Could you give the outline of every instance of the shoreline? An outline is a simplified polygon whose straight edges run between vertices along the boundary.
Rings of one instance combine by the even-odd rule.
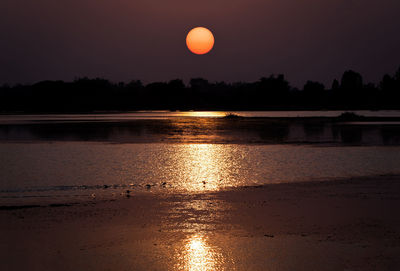
[[[19,115],[17,116],[30,115],[76,115],[88,115],[121,114],[153,113],[170,113],[193,112],[262,112],[349,112],[356,111],[367,112],[371,112],[400,111],[400,108],[394,107],[384,107],[376,109],[365,108],[361,107],[357,108],[358,107],[351,108],[347,107],[329,108],[313,108],[301,107],[297,108],[289,107],[281,107],[283,108],[251,109],[237,109],[231,108],[209,109],[211,108],[195,109],[178,110],[168,109],[154,109],[132,110],[105,110],[83,111],[26,111],[1,111],[0,116]]]
[[[38,195],[14,197],[14,196],[7,199],[15,199],[26,200],[24,204],[0,204],[0,211],[37,208],[58,207],[63,207],[76,206],[88,204],[96,204],[113,201],[118,201],[142,196],[147,197],[162,198],[178,196],[179,197],[189,195],[193,196],[198,195],[211,195],[225,193],[249,192],[254,190],[283,189],[296,189],[318,186],[318,187],[336,185],[344,185],[349,183],[360,184],[381,179],[400,179],[400,174],[379,174],[377,175],[354,176],[348,177],[322,177],[296,181],[276,182],[261,184],[222,187],[217,190],[191,191],[185,190],[168,190],[168,188],[163,188],[166,190],[153,190],[142,187],[140,190],[127,186],[123,188],[113,189],[108,186],[105,188],[91,189],[90,192],[95,192],[99,190],[104,193],[98,193],[95,198],[89,194],[76,194],[70,195],[67,193],[63,195]],[[31,199],[43,199],[43,201],[37,200],[28,201]],[[77,198],[75,201],[68,199]],[[127,189],[131,192],[126,193]],[[106,193],[107,189],[110,192]]]

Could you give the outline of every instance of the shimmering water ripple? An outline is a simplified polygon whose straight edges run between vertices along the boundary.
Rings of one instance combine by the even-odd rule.
[[[0,196],[9,197],[29,194],[38,196],[55,195],[83,195],[119,193],[128,189],[132,191],[167,192],[191,192],[214,191],[230,187],[286,182],[291,182],[357,176],[400,173],[400,146],[328,147],[284,145],[197,144],[112,144],[90,143],[39,143],[31,144],[7,143],[0,146],[0,172]]]

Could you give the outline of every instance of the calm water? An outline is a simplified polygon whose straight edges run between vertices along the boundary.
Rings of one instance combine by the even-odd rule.
[[[385,174],[400,174],[400,125],[395,122],[342,123],[314,121],[284,121],[257,119],[228,120],[217,118],[189,118],[168,115],[165,119],[152,119],[155,115],[144,118],[142,114],[182,114],[161,112],[144,112],[132,114],[33,116],[0,116],[0,198],[2,202],[17,202],[21,199],[34,199],[39,201],[49,198],[82,198],[108,196],[120,197],[129,189],[133,193],[162,193],[215,191],[224,188],[285,182],[292,182]],[[191,116],[219,114],[224,116],[226,112],[190,112]],[[395,116],[398,111],[385,111],[384,115]],[[290,112],[303,116],[306,112]],[[270,112],[257,112],[253,114],[270,114]]]
[[[145,117],[141,114],[175,114],[170,112],[144,112],[142,113],[95,115],[70,115],[0,116],[0,142],[36,142],[73,141],[123,143],[211,143],[252,144],[279,144],[283,143],[310,144],[385,145],[400,145],[400,121],[395,121],[370,122],[342,122],[332,119],[315,119],[311,118],[293,119],[280,119],[256,117],[252,118],[226,119],[217,116],[224,116],[226,112],[179,112],[187,114],[191,117],[180,117],[174,116],[155,118],[149,116]],[[284,112],[248,112],[255,115],[266,114],[287,114]],[[383,115],[395,115],[396,111],[380,111],[368,113],[379,113]],[[311,112],[288,112],[292,115],[302,115],[311,114]],[[327,115],[333,112],[312,112],[314,115],[323,114]],[[246,112],[240,112],[243,116]]]
[[[184,117],[224,117],[228,112],[222,111],[151,111],[138,111],[136,112],[128,113],[106,114],[71,114],[43,115],[0,115],[0,123],[30,122],[45,121],[109,121],[134,120],[141,119],[160,119]],[[245,117],[335,117],[345,112],[346,111],[232,111],[230,112]],[[396,110],[387,110],[373,111],[359,110],[357,111],[350,111],[359,115],[371,117],[400,117],[400,111]]]
[[[199,192],[231,187],[285,182],[289,182],[382,174],[400,174],[400,147],[371,146],[367,147],[329,147],[278,145],[213,144],[113,144],[91,143],[64,143],[47,143],[25,144],[14,143],[0,144],[0,178],[0,194],[3,199],[15,197],[54,196],[63,197],[68,196],[113,195],[113,193],[119,194],[127,189],[140,192]]]

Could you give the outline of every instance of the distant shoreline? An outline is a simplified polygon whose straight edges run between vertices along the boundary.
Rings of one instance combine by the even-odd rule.
[[[247,109],[217,109],[204,108],[206,109],[184,110],[151,110],[153,109],[145,110],[126,110],[94,111],[0,111],[0,116],[17,115],[90,115],[113,114],[125,114],[146,113],[150,112],[155,113],[168,113],[191,112],[256,112],[321,112],[351,112],[355,111],[370,112],[378,112],[387,111],[400,112],[400,108],[387,108],[377,109],[355,108],[325,108],[321,109],[309,108],[284,108],[278,109],[270,108],[257,110]]]
[[[0,112],[0,117],[15,116],[36,116],[40,117],[45,116],[101,116],[116,116],[120,115],[124,117],[130,117],[133,119],[136,117],[142,117],[184,118],[225,118],[236,117],[252,119],[252,118],[263,119],[315,119],[319,118],[324,119],[333,119],[338,118],[347,119],[350,117],[354,119],[354,117],[364,120],[370,121],[376,119],[376,120],[387,119],[400,119],[400,110],[395,109],[391,110],[343,110],[339,109],[335,110],[284,110],[225,110],[202,110],[196,111],[192,110],[188,111],[172,110],[150,110],[128,111],[104,111],[82,112]],[[384,116],[390,112],[395,112],[395,114],[391,116]],[[296,116],[289,116],[294,114],[292,113],[296,113]],[[383,113],[384,115],[379,116],[379,113]],[[317,115],[320,111],[321,115]],[[376,111],[376,115],[372,113]],[[282,116],[278,116],[280,112]]]

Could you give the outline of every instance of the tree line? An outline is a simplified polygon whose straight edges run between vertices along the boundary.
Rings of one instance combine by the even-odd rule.
[[[179,78],[168,82],[155,82],[144,85],[141,81],[135,80],[128,83],[121,82],[116,83],[100,78],[90,79],[86,77],[77,79],[72,82],[56,81],[43,81],[29,85],[0,86],[0,113],[19,112],[23,113],[66,112],[124,111],[139,110],[322,110],[369,109],[373,110],[386,109],[400,109],[400,67],[393,75],[385,74],[379,84],[364,83],[362,76],[357,72],[351,70],[345,71],[340,81],[335,79],[330,88],[326,88],[321,82],[307,81],[302,89],[292,87],[282,74],[262,78],[255,82],[238,82],[234,83],[216,82],[212,83],[202,78],[192,78],[187,86]]]

